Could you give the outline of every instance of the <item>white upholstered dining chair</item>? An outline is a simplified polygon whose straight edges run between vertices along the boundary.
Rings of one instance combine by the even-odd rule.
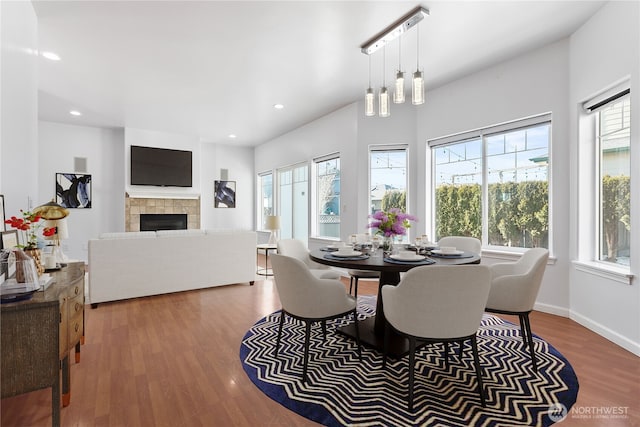
[[[340,272],[329,267],[315,262],[310,259],[308,250],[302,241],[295,239],[284,239],[277,242],[277,253],[283,255],[295,258],[303,262],[310,270],[313,275],[319,278],[328,279],[339,279],[341,276]]]
[[[278,355],[284,322],[287,315],[305,323],[304,357],[302,381],[307,383],[307,376],[311,326],[315,322],[322,322],[324,329],[326,320],[338,318],[350,314],[354,317],[356,336],[356,341],[358,356],[361,360],[361,351],[357,320],[357,308],[356,299],[347,293],[343,283],[335,279],[320,279],[311,274],[307,266],[298,259],[282,255],[272,255],[272,264],[276,287],[282,306],[282,311],[277,336],[275,354]]]
[[[408,405],[409,411],[413,410],[415,351],[417,341],[443,343],[447,349],[450,342],[456,342],[462,345],[466,340],[471,342],[477,385],[482,405],[485,406],[485,397],[477,346],[476,334],[480,324],[490,288],[490,273],[488,267],[479,265],[467,265],[463,266],[430,266],[416,267],[407,272],[397,286],[386,285],[382,287],[383,308],[387,323],[385,327],[385,353],[382,366],[386,366],[387,352],[391,328],[409,340],[409,382]],[[445,351],[445,362],[448,366],[448,351]]]
[[[464,236],[447,236],[441,238],[438,242],[438,246],[454,247],[458,250],[461,250],[478,254],[480,254],[482,245],[480,240],[476,238],[472,237]]]
[[[526,251],[516,263],[498,263],[489,266],[491,273],[491,287],[486,307],[487,312],[519,316],[520,327],[524,346],[529,351],[534,371],[537,371],[537,362],[535,356],[534,345],[529,318],[529,314],[533,309],[539,291],[549,255],[549,250],[542,248],[531,248]]]

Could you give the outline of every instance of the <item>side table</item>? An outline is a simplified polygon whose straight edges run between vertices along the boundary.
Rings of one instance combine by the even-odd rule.
[[[264,276],[273,276],[273,272],[271,268],[269,268],[268,260],[270,251],[277,251],[277,245],[269,244],[258,244],[256,250],[258,254],[263,251],[265,254],[265,263],[264,268],[257,268],[256,274]]]

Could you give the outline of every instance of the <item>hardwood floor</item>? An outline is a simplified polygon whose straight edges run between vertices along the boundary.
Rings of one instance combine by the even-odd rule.
[[[243,371],[238,355],[241,340],[248,328],[259,319],[280,308],[272,280],[262,280],[251,286],[243,284],[102,304],[96,309],[86,309],[86,342],[82,349],[81,362],[71,365],[72,391],[70,406],[62,409],[62,426],[297,426],[316,425],[281,406],[267,397],[254,386]],[[572,364],[581,383],[576,407],[582,418],[571,415],[560,426],[640,426],[640,359],[570,320],[538,312],[531,315],[533,331],[556,347]],[[49,389],[1,400],[1,426],[51,426]],[[623,418],[603,418],[592,413],[613,408],[626,412]],[[360,281],[359,294],[375,294],[377,287],[376,282]]]

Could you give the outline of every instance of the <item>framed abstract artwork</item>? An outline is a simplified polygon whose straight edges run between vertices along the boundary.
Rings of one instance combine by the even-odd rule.
[[[235,208],[236,200],[236,181],[219,181],[217,179],[214,183],[214,208]]]
[[[66,208],[91,208],[91,175],[85,174],[63,173],[56,173],[56,202]]]

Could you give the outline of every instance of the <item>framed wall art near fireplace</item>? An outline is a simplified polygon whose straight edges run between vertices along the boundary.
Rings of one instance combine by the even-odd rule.
[[[66,208],[91,208],[91,175],[87,174],[63,173],[56,173],[56,202]]]
[[[216,180],[214,183],[214,208],[235,208],[236,202],[236,181],[221,181]]]

